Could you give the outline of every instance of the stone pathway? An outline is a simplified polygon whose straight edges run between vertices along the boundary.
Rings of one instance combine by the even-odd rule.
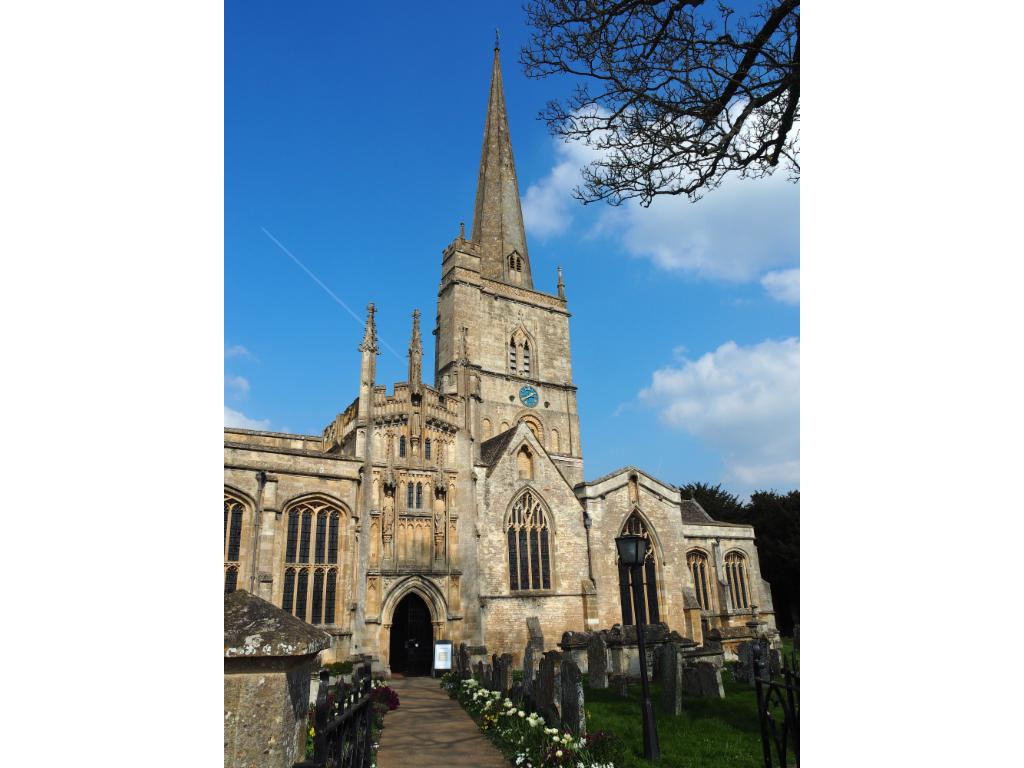
[[[486,739],[466,712],[439,687],[439,680],[429,677],[394,678],[388,683],[397,693],[400,699],[400,708],[387,714],[377,757],[377,768],[508,768],[508,764],[497,749]]]

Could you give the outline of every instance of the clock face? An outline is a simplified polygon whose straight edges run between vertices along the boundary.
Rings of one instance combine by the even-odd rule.
[[[538,394],[534,387],[530,386],[523,386],[519,391],[519,396],[522,403],[528,407],[534,407],[538,401]]]

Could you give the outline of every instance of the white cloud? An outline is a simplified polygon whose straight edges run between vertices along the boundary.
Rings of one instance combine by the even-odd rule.
[[[631,256],[648,259],[661,269],[692,277],[739,282],[754,281],[768,270],[789,267],[799,261],[799,185],[789,182],[784,168],[763,179],[729,178],[694,204],[684,196],[657,196],[648,209],[631,200],[617,207],[600,206],[599,220],[590,230],[590,236],[610,236],[618,240],[623,249]],[[555,163],[549,174],[528,187],[522,203],[528,233],[543,238],[564,233],[583,210],[582,204],[572,198],[572,189],[581,183],[580,169],[600,154],[579,142],[557,142]]]
[[[237,399],[245,399],[249,393],[250,389],[250,385],[247,379],[241,376],[225,375],[225,388],[231,395]]]
[[[789,304],[799,304],[800,298],[800,272],[799,268],[770,272],[761,277],[761,284],[772,298],[778,301]]]
[[[720,454],[726,468],[725,481],[741,486],[744,493],[759,488],[787,489],[799,486],[799,338],[791,338],[781,341],[768,340],[745,348],[731,341],[697,359],[682,358],[677,366],[670,366],[653,372],[651,385],[639,393],[640,400],[658,409],[665,424],[695,436]]]
[[[225,349],[225,358],[233,358],[237,357],[245,359],[255,359],[254,355],[245,347],[241,345],[234,345]]]
[[[242,413],[232,409],[225,405],[224,426],[262,431],[269,430],[270,424],[270,419],[265,419],[258,420],[249,418]]]

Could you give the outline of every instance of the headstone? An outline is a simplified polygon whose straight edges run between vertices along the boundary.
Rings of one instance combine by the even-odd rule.
[[[679,715],[682,711],[683,672],[682,659],[679,650],[674,644],[666,643],[662,648],[660,656],[660,666],[662,701],[662,707],[665,712],[674,715]]]
[[[623,648],[621,644],[613,645],[609,644],[609,649],[611,660],[611,674],[624,675],[627,671],[624,664],[624,657]]]
[[[499,658],[497,654],[492,654],[490,674],[488,688],[493,691],[497,691],[501,690],[500,683],[500,679]]]
[[[628,677],[624,674],[615,674],[611,676],[610,682],[612,689],[620,696],[624,698],[628,697]]]
[[[523,684],[526,695],[531,697],[534,695],[535,681],[538,663],[537,656],[540,652],[532,645],[528,644],[525,650],[523,660]]]
[[[319,652],[329,647],[332,641],[331,635],[300,620],[270,603],[243,590],[238,590],[224,597],[224,766],[250,766],[254,768],[281,768],[303,759],[311,674]]]
[[[581,673],[577,664],[572,661],[562,661],[560,675],[561,700],[560,715],[562,728],[577,736],[586,736],[585,704]]]
[[[545,653],[540,662],[537,682],[534,693],[536,706],[540,714],[553,726],[559,722],[559,714],[557,710],[556,699],[561,697],[555,692],[560,690],[559,682],[561,659],[561,653],[556,651],[550,651]]]
[[[513,676],[512,672],[513,658],[510,653],[504,653],[498,658],[499,668],[498,680],[500,692],[505,696],[509,695],[513,686]]]
[[[738,660],[733,666],[733,676],[736,682],[753,684],[753,662],[752,643],[748,641],[743,641],[737,647],[737,652]]]
[[[474,668],[474,676],[481,685],[485,685],[486,677],[485,679],[484,665],[482,661],[478,661]]]
[[[695,666],[695,671],[701,696],[711,698],[725,699],[725,694],[720,669],[713,664],[708,662],[698,662]]]
[[[544,645],[544,638],[538,617],[533,616],[526,618],[528,633],[528,643],[538,649],[543,649]]]
[[[465,642],[460,642],[458,652],[458,663],[459,677],[463,680],[468,679],[471,675],[470,658],[467,646]]]
[[[607,646],[600,633],[595,632],[591,636],[587,649],[588,665],[588,680],[590,687],[603,689],[608,687],[608,659]]]

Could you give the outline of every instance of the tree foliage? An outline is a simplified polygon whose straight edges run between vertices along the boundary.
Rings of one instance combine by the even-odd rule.
[[[758,177],[772,174],[780,164],[788,167],[792,180],[799,177],[799,0],[765,0],[750,14],[741,16],[723,3],[705,5],[704,0],[533,0],[525,8],[532,32],[520,56],[528,77],[568,74],[582,78],[573,95],[562,102],[550,101],[542,115],[553,134],[568,140],[581,140],[596,150],[597,158],[583,170],[583,184],[574,195],[585,203],[604,199],[615,205],[634,197],[647,207],[657,195],[687,195],[692,201],[719,185],[728,173]]]
[[[692,496],[715,520],[753,525],[762,577],[771,585],[777,625],[783,634],[791,635],[794,624],[799,622],[800,591],[799,586],[799,518],[800,492],[796,490],[783,494],[772,491],[755,491],[745,505],[736,496],[722,489],[720,485],[712,486],[702,483],[692,483],[683,487],[684,496]]]

